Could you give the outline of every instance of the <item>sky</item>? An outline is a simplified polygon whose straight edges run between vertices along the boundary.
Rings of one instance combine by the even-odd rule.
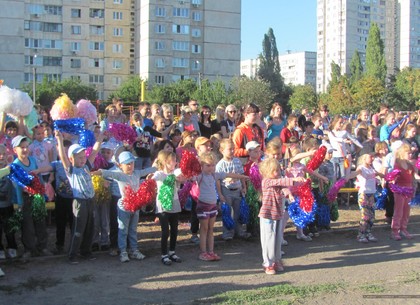
[[[242,0],[242,14],[241,45],[241,60],[257,58],[262,51],[262,43],[264,36],[270,27],[272,28],[276,38],[277,46],[280,55],[287,53],[287,49],[293,52],[310,51],[316,51],[316,0]]]

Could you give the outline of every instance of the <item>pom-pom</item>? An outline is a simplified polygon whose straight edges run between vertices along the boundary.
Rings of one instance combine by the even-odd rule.
[[[138,197],[136,192],[128,185],[126,185],[124,191],[124,198],[122,202],[122,203],[124,210],[128,211],[133,213],[139,209],[140,209],[139,202],[140,202],[140,198]]]
[[[184,149],[180,162],[180,168],[182,173],[184,177],[189,178],[199,175],[201,172],[201,166],[199,161],[195,155],[193,154],[195,153],[185,150]]]
[[[175,176],[176,175],[172,174],[167,176],[163,182],[163,183],[159,190],[158,199],[161,203],[162,207],[164,211],[171,211],[173,202],[174,194],[175,180]]]
[[[322,204],[318,204],[317,207],[316,211],[316,215],[317,225],[320,227],[328,227],[331,221],[331,213],[329,205]]]
[[[104,158],[102,154],[98,153],[95,158],[92,170],[93,171],[100,169],[107,169],[109,165],[108,161]],[[86,156],[89,157],[92,152],[93,148],[94,147],[89,147],[87,148],[86,149]]]
[[[400,186],[393,184],[389,184],[389,187],[393,193],[399,194],[405,197],[406,198],[412,198],[413,196],[414,191],[413,187],[408,187]]]
[[[419,206],[420,204],[420,193],[417,193],[409,203],[410,206]]]
[[[83,119],[79,118],[70,118],[72,119],[55,120],[53,124],[54,124],[54,129],[63,132],[74,135],[78,135],[82,133],[85,129],[85,123]]]
[[[10,163],[10,174],[8,175],[11,181],[15,182],[17,184],[22,187],[27,187],[25,186],[31,185],[30,184],[34,177],[25,171],[22,167],[17,164],[12,163],[11,165]]]
[[[419,171],[420,169],[420,157],[419,157],[416,162],[416,167]]]
[[[292,188],[292,193],[296,196],[300,198],[300,205],[301,209],[305,212],[309,212],[313,210],[314,197],[312,193],[311,185],[311,181],[312,180],[308,179],[304,183]]]
[[[36,195],[38,194],[43,196],[45,193],[45,188],[43,184],[37,175],[34,175],[32,180],[30,184],[25,187],[25,189],[28,193],[32,195]]]
[[[259,170],[258,164],[254,163],[251,167],[249,173],[250,180],[254,187],[256,191],[261,191],[261,184],[262,178],[260,173]]]
[[[111,198],[111,193],[109,189],[106,185],[107,184],[105,179],[101,176],[93,175],[92,177],[92,181],[95,193],[95,202],[98,204],[107,203],[105,202],[110,202]]]
[[[307,163],[306,167],[311,170],[313,171],[319,168],[319,167],[322,163],[325,157],[327,150],[326,146],[320,146],[318,150],[316,151],[311,160]]]
[[[313,204],[313,210],[309,212],[306,212],[301,209],[300,205],[300,201],[298,197],[295,197],[296,201],[290,204],[289,203],[288,212],[290,217],[295,225],[300,228],[303,228],[314,221],[315,217],[316,205],[316,203]]]
[[[181,207],[184,208],[190,195],[190,191],[192,187],[193,183],[190,181],[186,181],[183,186],[178,192],[178,195]]]
[[[335,201],[334,201],[331,206],[330,218],[332,222],[333,220],[334,222],[338,220],[339,216],[338,203]]]
[[[78,101],[76,105],[77,109],[77,113],[78,117],[83,118],[88,126],[89,126],[96,122],[97,120],[97,111],[90,101],[83,99],[82,99]]]
[[[132,144],[136,141],[137,134],[136,133],[133,128],[127,125],[119,123],[111,123],[109,127],[109,131],[110,133],[117,141],[122,142],[126,142],[131,145]]]
[[[398,177],[401,172],[400,170],[396,169],[386,174],[385,175],[384,179],[387,181],[395,181],[397,177]]]
[[[375,209],[378,210],[384,210],[385,208],[385,204],[387,199],[388,193],[388,189],[386,188],[382,188],[382,189],[377,191],[374,196],[375,198]]]
[[[247,224],[249,223],[250,213],[250,209],[249,205],[246,202],[245,197],[242,197],[240,204],[239,222],[242,224]]]
[[[329,202],[332,202],[336,200],[339,190],[346,184],[346,180],[343,178],[342,178],[337,181],[336,182],[330,189],[327,195],[327,198]]]
[[[254,188],[253,184],[249,184],[246,195],[246,202],[249,206],[250,210],[249,223],[252,226],[257,226],[259,223],[259,217],[258,217],[260,206],[259,204],[260,200],[260,196],[258,192]]]
[[[152,179],[150,179],[142,182],[137,193],[137,195],[140,199],[140,208],[154,203],[156,198],[157,192],[157,188],[156,181]]]
[[[32,198],[32,204],[31,206],[32,216],[35,222],[40,222],[44,221],[48,214],[46,208],[44,196],[40,194],[35,194]]]
[[[91,130],[87,130],[87,129],[80,133],[79,137],[79,141],[78,141],[81,146],[85,148],[90,147],[92,147],[95,143],[96,142],[94,134]]]
[[[22,210],[17,210],[19,211],[15,211],[13,215],[8,219],[7,225],[7,229],[9,233],[16,233],[20,231],[22,226],[23,220],[23,214]]]
[[[235,224],[231,214],[231,208],[227,203],[223,202],[221,205],[222,219],[223,225],[227,230],[231,230],[233,229]]]
[[[8,113],[17,117],[20,116],[25,116],[29,115],[33,108],[33,101],[26,92],[23,92],[17,89],[12,89],[4,85],[0,87],[0,112]]]
[[[30,132],[34,126],[35,127],[38,123],[38,116],[37,112],[35,108],[34,107],[28,115],[24,117],[24,121],[25,125],[28,129]]]
[[[52,119],[55,120],[60,120],[74,118],[77,116],[77,109],[76,107],[67,95],[67,94],[63,93],[60,97],[55,100],[54,104],[51,109],[50,114]]]

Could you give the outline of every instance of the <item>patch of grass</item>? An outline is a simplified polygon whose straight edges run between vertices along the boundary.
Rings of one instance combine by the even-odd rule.
[[[365,285],[361,285],[360,288],[361,289],[365,292],[370,293],[381,293],[386,291],[385,287],[382,286],[377,284],[363,284]]]
[[[405,275],[402,281],[402,282],[407,284],[420,282],[420,273],[418,272],[414,272],[414,271],[410,273],[406,275]]]
[[[20,284],[25,289],[33,291],[39,288],[43,290],[47,289],[45,288],[53,287],[59,284],[61,280],[56,278],[46,277],[42,278],[41,276],[40,278],[30,277],[27,281]]]
[[[90,274],[84,274],[86,275],[77,276],[79,277],[74,277],[73,280],[75,283],[86,283],[90,282],[94,280],[94,275]]]
[[[301,299],[316,295],[323,294],[337,293],[339,289],[344,287],[344,283],[338,283],[336,284],[324,284],[316,285],[296,286],[288,284],[282,284],[269,287],[260,288],[251,290],[231,291],[219,294],[211,298],[198,300],[195,303],[230,304],[279,304],[286,305],[293,304],[296,300]]]

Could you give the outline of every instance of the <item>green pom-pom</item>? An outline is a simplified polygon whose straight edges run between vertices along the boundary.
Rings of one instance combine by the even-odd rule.
[[[35,222],[45,221],[45,217],[46,218],[48,214],[45,203],[45,199],[43,195],[37,194],[32,197],[32,216]]]
[[[249,206],[250,207],[249,220],[249,225],[259,225],[259,217],[258,217],[260,206],[260,198],[259,194],[251,183],[250,183],[247,190],[246,198],[246,202]]]
[[[22,226],[23,218],[23,212],[20,210],[14,212],[13,216],[8,219],[7,228],[9,233],[16,233],[20,231]]]
[[[339,217],[338,205],[337,201],[334,201],[331,207],[330,217],[331,221],[337,221]]]
[[[168,211],[172,210],[172,206],[174,194],[175,178],[175,176],[176,175],[172,174],[167,176],[162,185],[159,191],[158,200],[161,202],[163,210]]]

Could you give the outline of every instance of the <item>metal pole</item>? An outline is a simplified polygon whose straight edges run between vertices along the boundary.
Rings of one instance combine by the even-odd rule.
[[[202,86],[201,81],[201,72],[199,72],[198,77],[199,90],[201,90]]]
[[[35,105],[36,103],[36,69],[37,68],[33,67],[33,101]]]

